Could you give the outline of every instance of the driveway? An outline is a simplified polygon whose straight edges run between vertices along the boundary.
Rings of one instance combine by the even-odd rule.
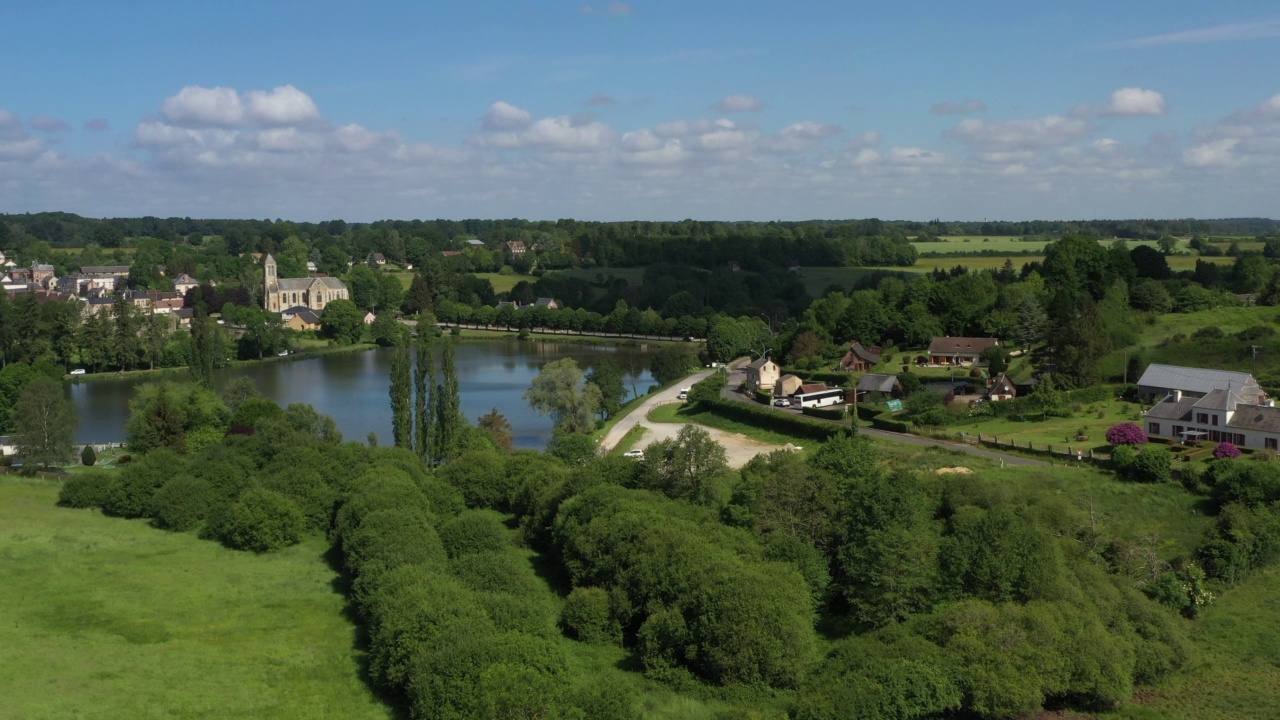
[[[712,375],[717,370],[707,370],[689,377],[674,387],[664,390],[649,397],[611,429],[601,441],[600,446],[604,452],[615,447],[630,430],[638,426],[646,431],[635,447],[641,450],[655,442],[674,438],[687,423],[656,423],[647,419],[648,414],[659,405],[683,402],[677,398],[681,387],[687,387]],[[736,469],[741,467],[757,455],[781,449],[782,446],[761,442],[737,433],[731,433],[711,427],[697,425],[725,449],[729,466]]]

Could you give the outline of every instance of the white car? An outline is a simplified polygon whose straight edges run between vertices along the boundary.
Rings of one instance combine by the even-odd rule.
[[[773,404],[777,407],[790,407],[791,403],[788,398],[776,398]]]
[[[82,368],[72,369],[69,374],[75,376],[84,375],[86,374],[86,370]]]
[[[622,456],[628,458],[640,459],[644,459],[644,454],[643,450],[639,449],[634,449],[626,451]]]

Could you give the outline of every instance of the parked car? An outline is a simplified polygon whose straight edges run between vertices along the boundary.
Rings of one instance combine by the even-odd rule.
[[[86,370],[82,368],[77,368],[70,371],[69,375],[86,375]]]
[[[776,398],[773,404],[777,407],[790,407],[791,403],[788,398]]]
[[[680,388],[677,398],[680,400],[687,400],[688,396],[691,391],[691,387]]]
[[[628,458],[640,459],[644,459],[644,454],[643,450],[639,449],[634,449],[626,451],[622,456]]]

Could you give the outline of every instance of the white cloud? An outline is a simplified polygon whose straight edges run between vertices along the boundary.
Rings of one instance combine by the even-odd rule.
[[[986,104],[980,100],[972,99],[967,99],[960,101],[945,101],[933,104],[930,108],[930,113],[939,116],[943,116],[967,114],[986,111]]]
[[[764,103],[759,99],[755,97],[746,95],[728,95],[713,105],[713,109],[722,113],[759,112],[764,109]]]
[[[1135,87],[1128,87],[1114,91],[1105,105],[1100,106],[1088,104],[1082,104],[1072,108],[1070,115],[1074,117],[1107,116],[1153,116],[1164,115],[1167,111],[1164,96],[1157,91]]]
[[[244,121],[244,108],[239,94],[232,88],[224,87],[206,88],[198,86],[186,86],[175,95],[168,98],[161,104],[161,112],[167,120],[178,125],[195,126],[238,126]]]
[[[244,94],[243,100],[247,117],[259,124],[270,126],[298,125],[310,123],[320,119],[319,110],[310,96],[290,84],[274,88],[271,92],[254,90]]]
[[[1112,93],[1110,100],[1105,109],[1105,114],[1123,116],[1163,115],[1166,111],[1164,97],[1158,91],[1134,87],[1118,89]]]
[[[839,126],[819,123],[811,121],[802,121],[785,127],[778,135],[765,138],[764,142],[765,148],[773,152],[790,153],[801,153],[809,150],[822,141],[839,134],[843,131]]]
[[[894,147],[886,154],[886,159],[890,164],[899,165],[935,165],[943,163],[947,160],[945,154],[923,148],[915,147]]]
[[[1225,138],[1196,146],[1185,151],[1183,159],[1188,166],[1199,168],[1226,167],[1235,165],[1240,161],[1233,151],[1241,141],[1235,138]]]
[[[845,144],[845,149],[851,151],[856,151],[876,147],[882,142],[883,137],[879,132],[871,131],[861,133],[853,138]]]
[[[29,122],[32,128],[46,133],[63,132],[72,130],[72,126],[58,118],[46,115],[37,115],[32,117]]]
[[[492,131],[521,129],[531,124],[533,115],[528,111],[500,100],[492,104],[482,117],[482,126],[485,130]]]
[[[968,119],[962,121],[946,133],[947,137],[957,139],[973,148],[990,151],[1000,151],[1045,148],[1065,145],[1077,141],[1092,132],[1092,125],[1085,120],[1055,115],[1051,115],[1038,118],[989,123],[981,119]]]
[[[1213,26],[1184,31],[1146,36],[1114,43],[1108,47],[1123,49],[1133,49],[1174,45],[1219,42],[1233,42],[1280,37],[1280,18],[1261,21]]]

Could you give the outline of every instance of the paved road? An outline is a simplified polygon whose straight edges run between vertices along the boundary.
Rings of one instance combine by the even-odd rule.
[[[659,405],[680,402],[678,395],[681,387],[689,387],[713,374],[716,370],[707,370],[693,375],[675,386],[648,396],[644,401],[610,429],[600,443],[602,451],[608,451],[617,446],[626,434],[638,425],[646,425],[647,414]]]

